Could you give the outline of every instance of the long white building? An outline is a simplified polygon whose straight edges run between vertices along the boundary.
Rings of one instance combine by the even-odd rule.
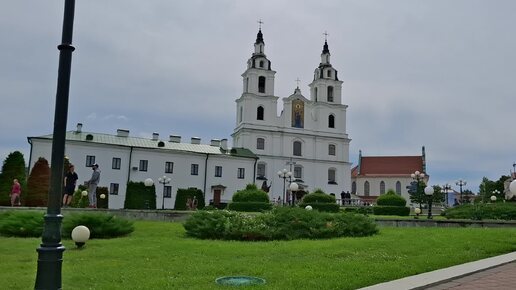
[[[334,194],[351,190],[351,164],[349,160],[349,146],[350,140],[346,131],[346,105],[342,104],[342,83],[330,62],[330,52],[326,40],[321,55],[321,62],[314,71],[314,79],[309,85],[310,97],[306,98],[297,87],[293,94],[281,100],[283,109],[281,115],[277,115],[279,97],[274,95],[274,80],[276,72],[271,69],[271,63],[264,53],[265,44],[261,30],[259,30],[252,55],[243,74],[243,93],[236,101],[236,127],[233,133],[233,147],[229,148],[227,139],[211,140],[210,144],[201,144],[201,139],[193,137],[188,143],[182,143],[180,136],[172,135],[165,139],[154,133],[152,138],[131,137],[129,131],[120,129],[114,135],[82,131],[82,124],[78,124],[77,129],[66,133],[66,155],[74,165],[81,182],[90,179],[92,164],[99,163],[101,172],[100,186],[109,187],[109,208],[123,208],[127,181],[139,182],[151,177],[157,183],[157,178],[164,175],[172,178],[171,183],[164,186],[156,184],[157,207],[173,208],[177,189],[193,187],[200,189],[205,193],[206,204],[210,201],[230,200],[234,192],[245,187],[249,183],[255,183],[260,187],[266,183],[270,188],[270,197],[276,199],[283,196],[283,180],[279,179],[277,172],[285,168],[293,172],[292,178],[305,191],[312,191],[317,188]],[[40,156],[50,161],[52,134],[36,137],[28,137],[31,148],[29,164],[31,169]]]

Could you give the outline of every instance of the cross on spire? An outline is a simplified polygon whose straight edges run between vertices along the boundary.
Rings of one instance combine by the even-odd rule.
[[[261,31],[261,27],[264,22],[260,19],[256,22],[259,23],[259,28]]]
[[[325,37],[325,41],[327,41],[327,36],[329,35],[326,30],[323,34]]]
[[[300,79],[298,78],[295,80],[297,84],[298,89],[299,87]]]

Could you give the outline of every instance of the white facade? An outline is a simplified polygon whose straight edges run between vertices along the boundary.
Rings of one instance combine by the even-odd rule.
[[[274,77],[276,72],[271,69],[270,62],[264,53],[263,34],[259,31],[255,45],[255,51],[248,61],[246,71],[242,74],[244,86],[242,95],[236,102],[236,127],[232,135],[234,146],[248,148],[259,157],[257,168],[258,180],[267,180],[272,186],[270,192],[273,198],[281,197],[283,193],[283,180],[278,177],[277,172],[283,169],[292,171],[297,182],[309,191],[319,188],[328,193],[337,193],[350,190],[351,171],[349,159],[349,146],[350,140],[346,132],[346,112],[347,106],[342,104],[341,90],[342,82],[338,80],[337,71],[330,65],[330,54],[326,41],[321,56],[321,62],[314,72],[314,79],[310,86],[310,100],[304,97],[298,87],[291,96],[282,99],[283,110],[280,115],[276,115],[279,97],[274,95]]]

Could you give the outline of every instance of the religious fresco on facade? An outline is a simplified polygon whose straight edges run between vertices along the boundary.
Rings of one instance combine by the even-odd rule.
[[[292,101],[292,109],[291,126],[293,127],[300,128],[304,128],[304,103],[301,99],[297,99]]]

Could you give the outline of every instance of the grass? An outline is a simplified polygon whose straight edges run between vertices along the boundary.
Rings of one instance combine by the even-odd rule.
[[[216,277],[234,275],[248,275],[264,278],[268,283],[262,289],[354,289],[378,283],[509,252],[516,250],[516,228],[503,229],[487,228],[381,228],[379,235],[363,238],[343,238],[327,240],[310,240],[263,242],[210,241],[186,238],[181,224],[160,222],[137,221],[135,232],[126,238],[88,241],[85,248],[81,250],[75,249],[72,240],[63,240],[67,249],[64,253],[63,272],[63,289],[219,289],[226,288],[213,283]],[[36,248],[40,242],[39,238],[0,238],[0,289],[33,289],[37,262]]]

